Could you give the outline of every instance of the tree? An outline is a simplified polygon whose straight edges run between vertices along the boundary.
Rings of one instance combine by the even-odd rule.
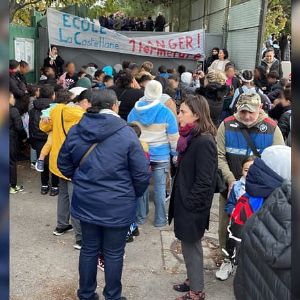
[[[30,15],[32,10],[34,9],[38,11],[45,12],[48,7],[54,7],[58,8],[76,4],[81,5],[85,5],[89,7],[93,6],[98,0],[40,0],[10,0],[9,3],[10,22],[19,23],[19,24],[26,23],[23,25],[30,25]]]
[[[268,3],[268,8],[266,18],[266,22],[265,39],[267,39],[273,32],[278,37],[281,32],[286,32],[284,33],[290,34],[291,32],[291,21],[290,23],[291,15],[291,1],[285,0],[269,0]]]

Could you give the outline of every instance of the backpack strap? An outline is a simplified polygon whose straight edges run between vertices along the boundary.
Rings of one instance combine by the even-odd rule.
[[[241,131],[243,135],[246,140],[248,145],[252,151],[254,155],[260,158],[261,156],[256,147],[254,144],[254,143],[248,132],[249,131],[245,128],[241,128]]]
[[[63,131],[65,136],[67,136],[67,135],[64,125],[63,108],[61,111],[61,122]]]
[[[95,143],[91,145],[85,153],[81,159],[79,163],[79,167],[80,167],[90,154],[95,148],[98,144],[99,143]]]

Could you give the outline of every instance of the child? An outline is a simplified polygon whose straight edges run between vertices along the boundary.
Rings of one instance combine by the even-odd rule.
[[[10,172],[10,194],[14,194],[20,191],[23,191],[24,189],[22,185],[17,185],[17,168],[16,164],[17,158],[17,150],[18,140],[20,139],[25,142],[27,135],[24,129],[22,121],[20,114],[18,110],[15,106],[15,98],[11,92],[9,95],[9,137],[10,147],[9,152],[10,158],[9,162]]]
[[[255,207],[260,207],[264,198],[249,197],[245,190],[246,177],[249,169],[252,164],[253,164],[256,157],[255,156],[251,156],[243,161],[242,166],[242,175],[241,179],[236,182],[233,187],[231,191],[226,205],[225,206],[225,211],[229,214],[230,218],[229,226],[227,227],[228,233],[226,244],[226,249],[221,249],[227,257],[222,264],[220,268],[216,273],[216,277],[221,280],[226,280],[232,274],[234,269],[234,265],[237,265],[238,253],[239,248],[241,240],[241,230],[244,224],[253,212],[252,204],[255,204]],[[242,225],[238,220],[243,214],[241,213],[245,213],[245,219]],[[246,206],[250,208],[249,212],[247,209],[242,212],[242,211]]]
[[[95,81],[94,79],[95,86],[96,88],[103,89],[104,87],[103,78],[104,80],[105,74],[102,70],[97,70],[94,75]]]
[[[66,103],[70,102],[72,97],[72,93],[68,91],[64,90],[59,90],[57,93],[55,102],[51,103],[49,108],[42,110],[41,120],[42,119],[49,119],[50,113],[53,108],[59,103]],[[43,172],[44,170],[44,161],[46,157],[49,153],[51,149],[52,145],[52,133],[51,131],[48,135],[47,141],[43,147],[40,153],[40,155],[37,161],[36,162],[35,169],[39,172]]]

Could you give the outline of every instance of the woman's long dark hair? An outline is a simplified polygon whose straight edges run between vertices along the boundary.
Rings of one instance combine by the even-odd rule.
[[[199,118],[196,122],[197,124],[195,128],[194,127],[194,132],[195,136],[203,134],[210,134],[214,136],[216,136],[217,132],[217,130],[211,118],[209,106],[207,101],[203,96],[199,95],[193,95],[190,94],[186,95],[181,103],[183,103],[188,106],[192,113],[197,115]]]

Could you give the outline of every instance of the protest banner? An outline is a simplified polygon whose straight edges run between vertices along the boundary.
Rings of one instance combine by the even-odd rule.
[[[174,33],[163,35],[140,37],[128,37],[116,31],[107,29],[95,23],[83,18],[49,8],[47,11],[47,16],[49,43],[54,45],[75,48],[82,48],[86,49],[106,51],[145,56],[165,58],[174,58],[196,60],[203,58],[204,54],[204,41],[205,33],[203,29],[186,32]]]

